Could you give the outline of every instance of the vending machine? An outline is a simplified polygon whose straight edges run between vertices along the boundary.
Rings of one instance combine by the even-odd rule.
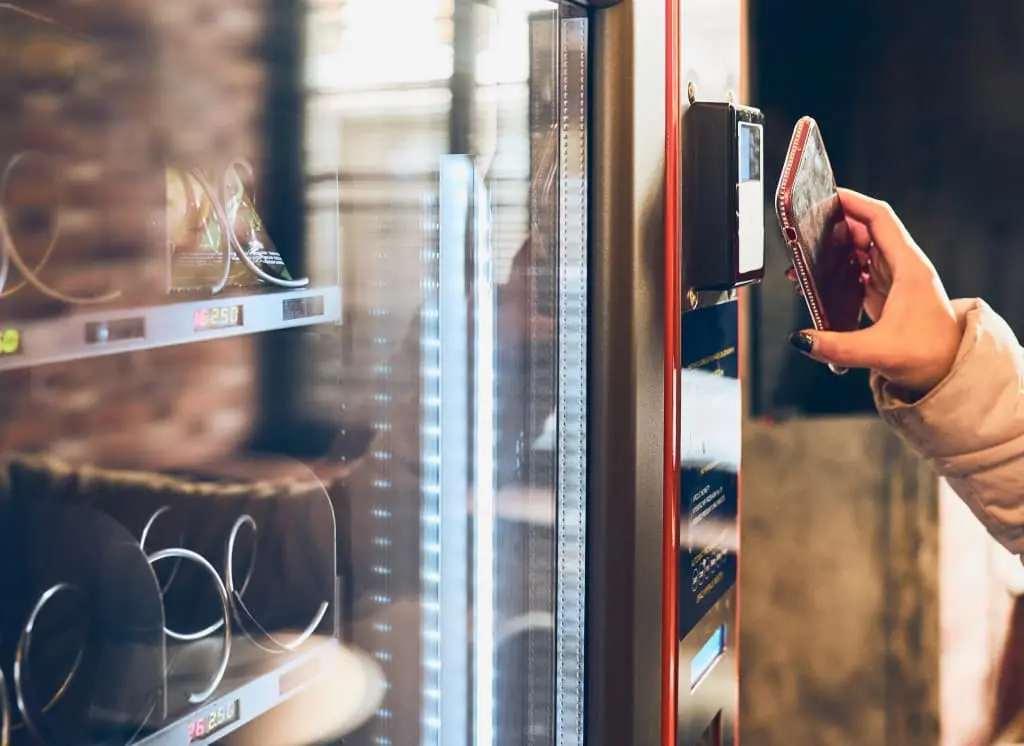
[[[743,73],[745,10],[742,0],[725,3],[685,0],[667,18],[676,42],[669,45],[667,118],[678,112],[679,157],[666,160],[678,178],[667,177],[666,277],[679,283],[667,291],[667,308],[673,323],[666,321],[666,370],[677,386],[666,402],[666,428],[679,428],[665,446],[674,468],[666,461],[664,616],[666,688],[663,701],[676,733],[664,742],[682,746],[731,746],[739,741],[739,609],[741,428],[744,414],[742,395],[741,289],[762,279],[765,263],[763,115],[744,100]]]
[[[742,100],[740,2],[641,0],[223,0],[53,0],[40,6],[0,5],[0,746],[163,746],[212,744],[402,746],[689,746],[734,743],[738,579],[739,288],[759,277],[760,116]]]
[[[55,0],[41,5],[0,4],[0,614],[0,744],[99,746],[206,744],[420,746],[583,745],[587,732],[589,444],[591,31],[598,8],[550,0],[320,0],[136,2]]]
[[[636,0],[597,15],[594,39],[594,204],[602,206],[592,218],[594,328],[604,330],[593,354],[591,525],[591,603],[602,610],[590,617],[591,668],[612,673],[593,681],[589,699],[592,733],[608,733],[600,743],[659,743],[665,746],[719,746],[737,742],[740,543],[739,538],[743,287],[761,279],[764,267],[764,178],[761,145],[764,123],[760,112],[744,100],[745,6],[740,0]],[[630,697],[624,701],[611,681],[629,681]]]

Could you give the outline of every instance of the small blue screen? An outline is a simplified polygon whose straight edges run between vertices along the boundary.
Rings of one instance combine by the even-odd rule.
[[[726,627],[722,625],[716,629],[690,662],[690,683],[691,689],[695,687],[711,669],[725,651],[726,639]]]
[[[739,162],[739,182],[761,181],[761,152],[762,126],[755,124],[742,122],[738,124],[739,148],[738,158]]]

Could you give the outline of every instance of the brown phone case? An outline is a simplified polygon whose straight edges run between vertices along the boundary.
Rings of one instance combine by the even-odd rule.
[[[832,169],[816,122],[810,117],[802,117],[795,126],[776,196],[776,212],[813,325],[817,330],[852,331],[860,327],[865,289],[860,280],[862,265],[849,239]],[[843,374],[845,369],[829,365],[833,373]]]

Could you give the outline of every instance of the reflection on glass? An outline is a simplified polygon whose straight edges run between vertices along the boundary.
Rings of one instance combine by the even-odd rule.
[[[0,204],[0,567],[0,622],[0,741],[22,744],[232,743],[478,746],[582,743],[586,433],[586,26],[548,2],[445,0],[120,3],[55,0],[46,19],[0,3]]]

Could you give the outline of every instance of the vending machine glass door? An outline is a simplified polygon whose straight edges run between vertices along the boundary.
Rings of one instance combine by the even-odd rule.
[[[125,2],[53,0],[46,17],[0,2],[0,300],[0,745],[237,743],[277,746],[342,742],[359,746],[582,746],[585,668],[588,285],[588,17],[580,8],[546,0],[324,0]]]

